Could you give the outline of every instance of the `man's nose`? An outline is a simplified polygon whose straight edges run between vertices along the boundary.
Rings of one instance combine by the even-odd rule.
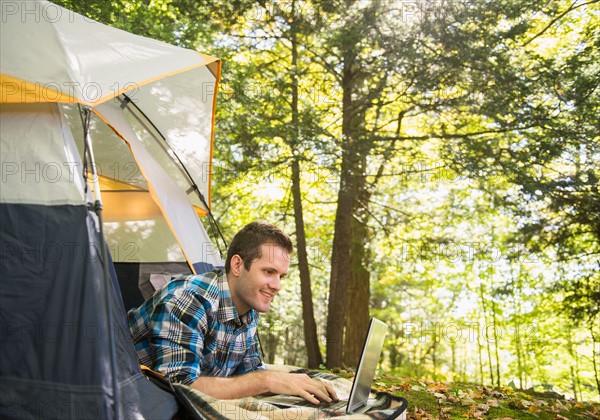
[[[274,279],[270,282],[269,287],[273,290],[277,292],[280,290],[281,286],[281,276],[277,275],[276,275]]]

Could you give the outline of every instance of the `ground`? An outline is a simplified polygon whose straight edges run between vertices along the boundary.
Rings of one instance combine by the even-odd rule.
[[[554,420],[573,419],[600,419],[600,403],[592,403],[568,401],[557,395],[525,392],[514,389],[510,387],[494,388],[474,384],[424,381],[384,375],[375,379],[373,387],[378,390],[390,392],[396,395],[402,396],[408,400],[409,404],[407,419],[419,420],[424,419],[466,419],[470,418],[481,419],[535,419],[539,420],[550,419]],[[342,376],[352,376],[352,374],[342,371],[336,373]]]

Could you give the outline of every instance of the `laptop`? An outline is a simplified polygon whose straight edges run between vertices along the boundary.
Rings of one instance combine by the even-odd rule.
[[[300,397],[287,395],[279,395],[262,397],[261,400],[268,402],[277,406],[286,408],[298,406],[310,407],[340,411],[345,408],[345,413],[364,413],[370,408],[369,401],[369,396],[383,346],[388,326],[383,322],[373,317],[369,324],[369,328],[363,346],[356,373],[349,396],[347,400],[342,398],[338,401],[330,403],[324,402],[318,405],[314,405]]]

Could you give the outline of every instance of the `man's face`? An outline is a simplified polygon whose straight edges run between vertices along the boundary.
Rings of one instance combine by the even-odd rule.
[[[280,289],[280,281],[287,273],[289,268],[290,254],[283,248],[273,244],[263,244],[261,248],[261,258],[252,261],[249,271],[245,269],[244,262],[238,255],[234,255],[231,260],[231,269],[228,277],[230,290],[238,315],[244,314],[251,308],[259,312],[267,312],[271,302]]]

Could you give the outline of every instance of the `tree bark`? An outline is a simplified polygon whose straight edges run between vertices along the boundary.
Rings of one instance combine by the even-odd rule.
[[[477,338],[478,344],[477,342],[478,352],[479,367],[480,379],[480,384],[484,386],[484,371],[483,362],[482,347],[480,333],[481,329],[480,328],[479,323],[477,323]]]
[[[356,57],[355,46],[349,46],[343,56],[342,97],[342,155],[340,181],[334,227],[334,235],[331,262],[330,291],[329,295],[327,325],[327,367],[331,368],[342,366],[343,347],[346,306],[349,287],[352,273],[351,266],[352,227],[353,215],[359,191],[357,187],[361,177],[358,157],[360,153],[357,149],[357,131],[354,126],[359,118],[355,118],[352,99],[353,81],[352,66]]]
[[[300,279],[302,306],[302,311],[304,334],[308,359],[308,367],[314,369],[319,367],[323,362],[322,356],[319,348],[317,330],[314,314],[314,309],[312,297],[311,281],[308,263],[302,205],[301,201],[300,178],[299,162],[295,159],[292,163],[292,190],[294,209],[294,214],[296,229],[297,254]]]
[[[498,352],[499,346],[499,340],[497,332],[497,324],[496,309],[496,305],[494,300],[492,300],[492,314],[493,318],[494,338],[495,353],[496,363],[496,385],[499,389],[500,385],[500,365],[499,350]]]
[[[352,264],[352,269],[350,285],[348,293],[348,306],[351,310],[346,311],[346,333],[344,341],[343,358],[343,365],[347,367],[353,367],[357,366],[365,337],[368,329],[369,317],[370,285],[370,279],[369,272],[363,266],[362,262],[363,248],[363,244],[355,242],[353,248],[353,252],[351,256]]]
[[[598,394],[600,395],[600,374],[597,360],[598,356],[598,352],[596,351],[596,347],[598,343],[598,339],[596,336],[594,329],[595,326],[592,319],[589,324],[589,329],[592,339],[592,361],[597,389]]]
[[[306,244],[306,240],[302,201],[300,167],[298,157],[294,156],[291,167],[292,173],[292,183],[291,187],[293,199],[294,216],[296,232],[296,243],[301,292],[304,335],[308,360],[308,368],[317,369],[323,362],[322,356],[319,347],[316,322],[315,321],[310,274]],[[294,138],[292,142],[294,146],[299,142],[300,131],[299,116],[299,95],[297,62],[298,56],[298,46],[295,20],[291,26],[292,56],[292,100],[291,109]],[[291,7],[295,8],[295,1]]]
[[[493,366],[491,356],[490,340],[487,331],[487,310],[485,302],[484,291],[483,286],[481,283],[479,289],[480,296],[484,317],[484,322],[485,320],[484,326],[486,329],[486,333],[484,338],[486,342],[486,348],[488,357],[489,369],[491,385],[494,386],[494,381]]]
[[[350,255],[351,230],[350,228],[352,217],[350,210],[353,206],[352,188],[353,178],[348,166],[347,158],[342,163],[342,171],[340,185],[340,190],[338,194],[338,205],[335,216],[333,245],[331,261],[331,271],[327,323],[327,367],[331,368],[342,366],[343,343],[347,294],[351,273],[350,266],[351,262]]]

